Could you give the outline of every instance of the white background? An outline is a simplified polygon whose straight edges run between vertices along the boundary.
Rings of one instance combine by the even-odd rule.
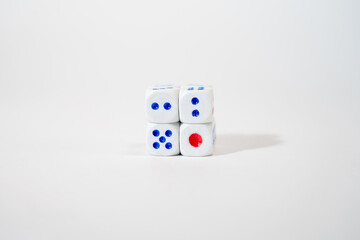
[[[360,1],[127,1],[10,1],[0,0],[0,239],[157,239],[360,239],[360,24]],[[145,151],[144,90],[149,85],[168,82],[213,84],[215,93],[215,112],[218,134],[217,151],[215,156],[203,158],[170,157],[149,157]]]

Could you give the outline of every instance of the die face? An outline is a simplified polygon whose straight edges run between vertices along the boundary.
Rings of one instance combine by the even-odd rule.
[[[146,94],[146,112],[147,118],[149,122],[158,123],[171,123],[179,121],[179,105],[178,101],[179,93],[179,88],[175,86],[168,85],[166,86],[155,86],[147,89]]]
[[[183,123],[180,127],[180,151],[182,155],[187,156],[207,156],[212,154],[214,150],[215,138],[215,123],[199,124],[189,124]]]
[[[164,156],[178,155],[180,153],[179,144],[179,123],[161,124],[152,123],[148,123],[147,130],[147,150],[151,155]]]
[[[179,113],[180,121],[186,123],[208,123],[213,121],[213,108],[214,104],[213,89],[211,86],[200,86],[189,85],[181,88],[179,95]]]

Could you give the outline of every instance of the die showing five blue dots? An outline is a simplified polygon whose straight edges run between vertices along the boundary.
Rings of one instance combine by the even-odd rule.
[[[159,142],[154,142],[153,144],[153,148],[155,149],[159,149],[160,147],[160,143],[165,143],[165,144],[165,148],[167,149],[171,149],[172,147],[172,143],[168,142],[166,143],[164,142],[166,142],[166,138],[164,136],[160,136],[159,138]],[[160,131],[156,129],[152,131],[152,133],[154,137],[158,137],[160,135]],[[166,130],[165,134],[167,137],[171,137],[172,135],[172,131],[170,130]]]

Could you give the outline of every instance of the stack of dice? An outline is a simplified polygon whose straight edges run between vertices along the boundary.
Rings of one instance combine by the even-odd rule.
[[[213,89],[211,86],[197,85],[188,85],[180,87],[173,85],[158,85],[147,89],[146,94],[146,113],[148,121],[147,132],[146,136],[147,140],[147,150],[151,155],[164,156],[168,156],[181,154],[185,156],[207,156],[213,154],[216,135],[215,136],[214,107],[214,102]]]

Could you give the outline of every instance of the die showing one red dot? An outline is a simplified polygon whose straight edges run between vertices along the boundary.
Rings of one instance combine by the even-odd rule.
[[[202,143],[203,139],[202,141],[202,137],[201,135],[197,133],[194,133],[190,135],[189,140],[190,145],[194,147],[200,147]]]

